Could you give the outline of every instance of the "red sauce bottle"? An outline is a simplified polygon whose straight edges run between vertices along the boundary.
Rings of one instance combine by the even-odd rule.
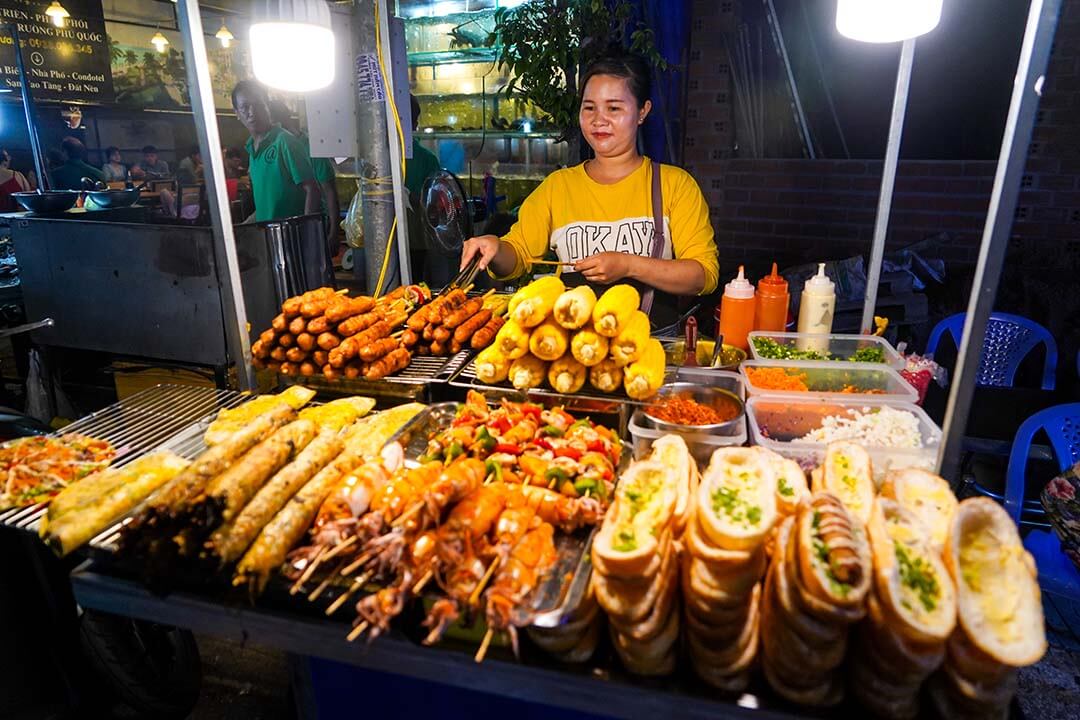
[[[786,327],[789,305],[788,282],[778,274],[777,265],[774,261],[771,274],[761,278],[757,284],[755,329],[760,331],[783,332]]]

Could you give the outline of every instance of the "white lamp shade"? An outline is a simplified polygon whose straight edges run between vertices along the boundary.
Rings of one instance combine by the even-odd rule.
[[[942,10],[943,0],[838,0],[836,26],[840,34],[855,40],[879,43],[896,42],[913,38],[933,30],[939,23]]]
[[[265,0],[260,7],[250,28],[250,43],[253,72],[256,78],[268,87],[290,92],[305,92],[325,88],[333,82],[335,67],[334,39],[329,8],[323,0]]]

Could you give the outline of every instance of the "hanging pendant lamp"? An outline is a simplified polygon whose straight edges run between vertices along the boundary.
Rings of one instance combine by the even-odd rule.
[[[235,38],[233,34],[228,30],[223,17],[221,26],[215,35],[223,48],[229,48],[232,42]]]
[[[855,40],[877,43],[897,42],[913,38],[931,31],[939,24],[944,0],[838,0],[836,26],[840,34]]]
[[[45,15],[48,16],[53,25],[57,27],[63,27],[65,23],[66,19],[70,17],[69,13],[58,0],[54,0],[45,11]]]
[[[329,8],[325,0],[262,0],[257,8],[249,36],[253,71],[256,78],[269,87],[292,92],[305,92],[320,89],[330,85],[334,78],[334,36]]]

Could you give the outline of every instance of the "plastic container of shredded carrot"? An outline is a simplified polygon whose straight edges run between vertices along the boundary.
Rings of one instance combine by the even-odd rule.
[[[752,360],[743,362],[740,368],[748,396],[769,395],[793,397],[848,398],[863,396],[875,396],[915,403],[918,396],[917,390],[894,369],[882,363],[841,363],[825,361],[815,362],[806,361],[792,362],[765,360]]]

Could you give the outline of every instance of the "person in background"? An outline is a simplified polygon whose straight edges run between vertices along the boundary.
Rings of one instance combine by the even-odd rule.
[[[411,116],[413,129],[412,158],[406,160],[405,177],[405,186],[408,193],[408,222],[411,264],[414,272],[434,289],[444,287],[457,274],[456,269],[460,261],[458,256],[449,256],[436,250],[429,236],[423,213],[421,193],[425,180],[440,169],[440,162],[432,152],[420,144],[417,133],[421,112],[421,107],[416,97],[410,93]]]
[[[105,174],[100,170],[90,165],[86,161],[87,151],[82,142],[76,138],[68,136],[61,141],[61,151],[64,157],[64,164],[50,171],[52,188],[57,190],[64,189],[79,190],[83,189],[82,179],[87,177],[91,180],[104,182]]]
[[[224,148],[225,167],[226,177],[232,179],[238,179],[246,175],[246,168],[244,165],[245,154],[241,149],[231,148]]]
[[[177,182],[181,185],[193,185],[202,182],[203,174],[203,167],[201,157],[201,152],[198,145],[194,145],[190,149],[186,157],[181,160],[177,168],[176,176]]]
[[[128,177],[128,169],[122,162],[122,156],[118,147],[114,146],[110,146],[105,150],[106,162],[101,168],[107,182],[126,181]]]
[[[232,103],[238,118],[251,135],[246,145],[249,159],[249,169],[255,201],[255,221],[260,222],[320,212],[321,193],[313,172],[307,150],[302,141],[272,121],[267,91],[263,86],[252,80],[241,80],[232,90]]]
[[[0,212],[14,212],[22,209],[10,195],[15,192],[29,191],[31,188],[29,183],[22,173],[11,168],[11,157],[6,149],[0,147]]]
[[[132,167],[130,171],[132,179],[143,180],[159,180],[171,177],[170,169],[167,162],[159,158],[157,147],[148,144],[142,149],[143,159]]]
[[[340,203],[336,183],[336,175],[331,162],[328,158],[316,158],[310,156],[310,144],[307,136],[300,127],[298,121],[294,120],[287,106],[281,101],[275,100],[270,103],[272,120],[284,129],[301,140],[308,153],[315,179],[318,183],[326,216],[328,220],[327,239],[331,257],[335,257],[340,250],[341,237],[340,222]]]

